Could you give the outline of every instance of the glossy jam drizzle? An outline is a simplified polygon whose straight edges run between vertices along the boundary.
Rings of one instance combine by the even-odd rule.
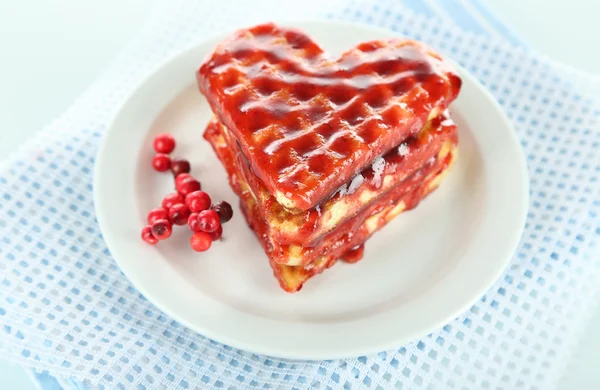
[[[288,208],[306,210],[314,207],[371,162],[377,156],[385,153],[419,130],[433,113],[440,112],[456,97],[460,88],[460,79],[450,65],[422,44],[409,40],[393,39],[363,43],[334,60],[327,57],[319,46],[301,31],[266,24],[239,31],[219,45],[201,67],[197,75],[199,85],[218,117],[232,132],[250,163],[253,171],[280,203]]]

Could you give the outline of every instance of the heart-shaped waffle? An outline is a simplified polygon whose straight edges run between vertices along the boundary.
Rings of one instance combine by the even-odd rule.
[[[429,119],[438,116],[456,97],[462,83],[452,66],[429,48],[415,41],[397,38],[363,43],[341,55],[337,60],[330,59],[310,37],[300,31],[269,24],[265,24],[239,31],[219,44],[197,72],[198,85],[220,121],[229,128],[249,162],[252,170],[278,202],[291,211],[309,210],[320,203],[374,160],[420,130]]]

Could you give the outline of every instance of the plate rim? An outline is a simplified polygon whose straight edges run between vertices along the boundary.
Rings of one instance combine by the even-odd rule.
[[[471,299],[465,301],[452,315],[444,317],[413,334],[403,334],[393,339],[372,344],[368,347],[361,347],[359,351],[347,346],[342,352],[315,351],[309,355],[255,344],[218,333],[190,321],[171,309],[131,274],[126,263],[113,254],[110,242],[104,236],[110,229],[99,190],[103,186],[101,178],[111,134],[123,113],[127,111],[129,103],[135,99],[141,89],[153,79],[166,67],[172,66],[189,55],[200,46],[210,45],[231,34],[230,32],[213,34],[191,44],[157,64],[135,87],[123,100],[111,119],[101,140],[96,155],[93,173],[93,198],[97,221],[108,249],[113,259],[132,285],[151,303],[166,314],[191,330],[210,339],[245,351],[278,358],[312,360],[323,360],[355,357],[379,352],[398,347],[423,337],[465,312],[484,295],[507,267],[516,249],[524,230],[529,204],[529,180],[525,155],[514,128],[504,110],[488,89],[483,86],[477,78],[460,65],[454,63],[462,78],[477,88],[478,92],[484,95],[497,113],[512,142],[517,146],[519,175],[520,199],[519,207],[515,214],[515,224],[520,227],[512,231],[510,244],[505,245],[505,250],[510,253],[505,256],[502,266],[498,266],[493,274],[491,272],[476,293],[471,293]],[[308,30],[324,25],[331,25],[344,28],[371,30],[371,33],[385,34],[391,36],[404,36],[395,31],[362,23],[321,19],[298,21],[287,21],[282,24]]]

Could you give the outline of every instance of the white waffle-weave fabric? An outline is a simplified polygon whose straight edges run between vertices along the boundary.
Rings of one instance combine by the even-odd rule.
[[[153,14],[144,29],[117,61],[72,108],[0,168],[0,352],[4,356],[57,377],[64,387],[120,389],[205,389],[210,388],[339,389],[551,389],[556,382],[600,292],[600,259],[598,255],[600,190],[600,124],[600,79],[568,69],[497,37],[468,33],[455,25],[409,12],[401,3],[388,1],[323,2],[304,0],[299,4],[262,0],[247,4],[241,1],[220,2],[164,1]],[[317,15],[359,21],[389,28],[428,43],[462,64],[488,87],[504,107],[514,123],[528,160],[531,198],[526,230],[509,267],[486,295],[466,313],[420,341],[371,356],[331,361],[294,361],[263,357],[216,343],[189,330],[163,314],[137,292],[119,270],[105,246],[95,218],[92,197],[92,169],[97,145],[112,115],[130,91],[161,61],[188,45],[215,33],[265,20],[298,19]]]

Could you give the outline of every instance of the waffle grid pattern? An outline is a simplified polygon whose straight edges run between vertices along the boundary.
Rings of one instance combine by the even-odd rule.
[[[496,38],[476,36],[433,19],[412,15],[402,5],[384,1],[356,1],[342,7],[336,4],[305,0],[299,5],[280,8],[276,2],[257,0],[250,9],[237,0],[212,6],[210,18],[198,2],[179,0],[162,3],[140,35],[102,78],[63,116],[4,164],[0,174],[0,348],[3,355],[24,365],[51,372],[64,387],[118,389],[270,388],[275,389],[551,389],[562,372],[572,347],[597,302],[600,276],[599,241],[600,173],[599,80],[564,67]],[[321,14],[346,20],[355,20],[386,27],[425,41],[462,64],[488,87],[513,119],[528,160],[531,200],[526,229],[511,264],[494,286],[468,312],[426,337],[401,348],[355,359],[316,362],[273,359],[233,349],[197,335],[164,315],[143,298],[121,274],[104,245],[93,212],[91,192],[93,163],[97,145],[111,115],[136,84],[167,56],[213,32],[270,18],[300,17]]]
[[[315,206],[353,176],[355,172],[365,167],[378,155],[385,153],[405,139],[421,130],[426,121],[436,116],[455,98],[460,82],[449,64],[430,53],[430,49],[421,44],[404,39],[363,43],[345,53],[336,61],[328,59],[309,37],[300,32],[267,24],[243,30],[216,47],[214,54],[204,63],[198,74],[199,85],[219,117],[240,143],[256,174],[262,179],[269,191],[287,208],[306,210]]]

